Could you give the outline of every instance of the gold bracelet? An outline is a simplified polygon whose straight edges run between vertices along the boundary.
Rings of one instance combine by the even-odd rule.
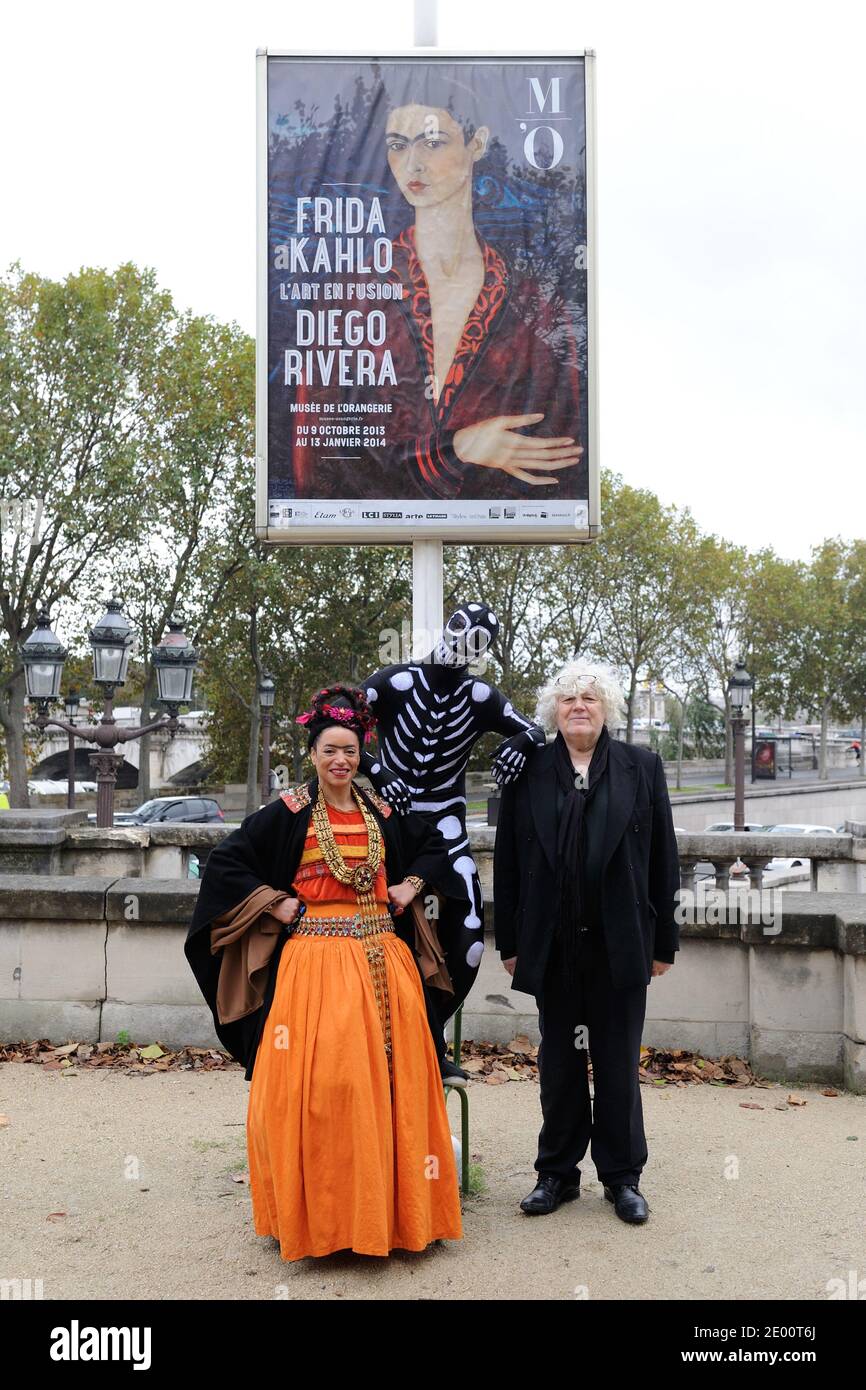
[[[424,886],[424,880],[422,877],[415,875],[407,875],[404,881],[411,884],[416,889],[416,894],[420,894]]]

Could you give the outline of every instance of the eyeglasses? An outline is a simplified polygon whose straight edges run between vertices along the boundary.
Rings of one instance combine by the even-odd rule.
[[[601,697],[596,678],[588,674],[584,674],[572,679],[564,680],[557,678],[555,684],[562,687],[568,687],[556,697],[560,700],[578,698],[578,691],[582,697],[597,700]],[[587,687],[591,687],[590,693],[585,693]]]

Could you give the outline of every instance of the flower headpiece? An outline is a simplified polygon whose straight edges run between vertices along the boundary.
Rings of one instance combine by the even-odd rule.
[[[328,722],[336,722],[354,728],[356,732],[363,734],[363,743],[369,742],[376,721],[363,692],[355,688],[340,684],[320,690],[314,698],[311,709],[295,718],[295,723],[306,724],[315,721],[325,727]],[[336,696],[341,696],[352,703],[350,705],[336,705],[330,702]]]

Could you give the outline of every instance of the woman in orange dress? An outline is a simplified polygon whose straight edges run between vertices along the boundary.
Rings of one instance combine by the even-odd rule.
[[[421,1250],[434,1240],[462,1238],[457,1174],[439,1067],[428,1020],[407,908],[426,880],[433,883],[443,846],[419,816],[396,817],[385,803],[354,786],[363,738],[374,723],[362,691],[334,686],[318,695],[305,721],[316,777],[257,812],[211,854],[202,883],[198,926],[211,922],[211,956],[244,946],[238,980],[228,959],[221,962],[229,980],[217,979],[212,1005],[221,1038],[247,1063],[250,1086],[247,1139],[254,1230],[278,1240],[286,1261],[347,1249],[382,1256],[394,1248]]]

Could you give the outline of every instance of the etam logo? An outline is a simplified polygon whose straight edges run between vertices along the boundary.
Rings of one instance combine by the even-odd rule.
[[[524,154],[529,164],[536,169],[548,169],[556,167],[562,160],[564,152],[564,143],[559,130],[552,124],[529,125],[527,121],[520,120],[520,129],[526,132],[524,143]],[[547,120],[562,119],[560,99],[560,77],[550,77],[545,87],[539,77],[528,77],[529,95],[528,114],[533,117],[538,115]],[[551,149],[543,164],[538,160],[537,137],[543,131],[549,138]]]
[[[77,1319],[73,1319],[69,1327],[58,1326],[51,1330],[50,1358],[55,1361],[132,1361],[134,1370],[149,1370],[151,1363],[151,1327],[103,1327],[87,1326],[81,1327]]]

